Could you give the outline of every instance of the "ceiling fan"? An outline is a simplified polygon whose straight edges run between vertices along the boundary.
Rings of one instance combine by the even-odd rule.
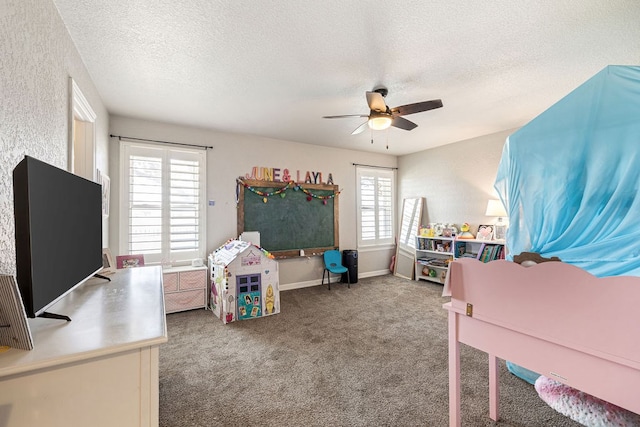
[[[390,108],[385,103],[384,99],[388,93],[388,89],[384,87],[379,87],[365,93],[370,112],[368,115],[353,114],[349,115],[323,116],[323,118],[338,118],[361,117],[369,119],[353,130],[352,135],[359,134],[368,126],[374,130],[383,130],[392,126],[409,131],[418,125],[402,117],[406,115],[413,114],[443,107],[442,101],[438,99],[416,103]]]

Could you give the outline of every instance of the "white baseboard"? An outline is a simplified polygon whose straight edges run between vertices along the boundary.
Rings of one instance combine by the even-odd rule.
[[[360,278],[364,278],[380,276],[391,274],[391,271],[388,269],[383,269],[385,270],[371,271],[366,273],[358,274],[359,279]]]
[[[322,284],[322,279],[318,279],[316,280],[283,284],[279,284],[279,290],[283,291],[304,288],[308,287],[317,286]],[[359,273],[358,276],[359,279],[364,278],[379,276],[390,274],[390,270],[386,269],[384,270],[372,271],[364,273]],[[332,283],[339,283],[341,279],[339,276],[333,276],[331,282]]]

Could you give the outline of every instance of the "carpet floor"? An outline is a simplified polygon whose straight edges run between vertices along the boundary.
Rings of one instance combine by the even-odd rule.
[[[167,427],[198,426],[448,426],[448,376],[447,317],[442,305],[449,300],[441,296],[443,286],[422,281],[416,282],[388,275],[360,280],[349,289],[343,284],[332,284],[332,290],[318,286],[281,292],[281,313],[267,317],[224,324],[208,310],[194,310],[167,315],[169,341],[160,348],[160,425]],[[484,353],[463,345],[461,353],[462,389],[462,426],[547,426],[567,427],[580,425],[553,410],[538,397],[533,386],[510,374],[500,360],[500,422],[489,420],[488,385],[488,356]]]

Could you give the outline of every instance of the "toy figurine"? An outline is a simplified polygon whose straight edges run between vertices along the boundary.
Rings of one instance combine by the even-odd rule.
[[[458,239],[473,239],[476,237],[469,231],[470,227],[468,223],[463,223],[460,228],[461,232],[458,236]]]

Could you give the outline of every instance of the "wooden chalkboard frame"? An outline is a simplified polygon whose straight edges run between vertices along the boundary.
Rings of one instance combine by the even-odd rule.
[[[337,185],[317,184],[309,184],[300,183],[291,185],[298,185],[303,188],[310,191],[317,190],[330,191],[337,195],[333,199],[333,226],[334,234],[333,239],[334,245],[325,247],[305,247],[289,250],[269,251],[277,259],[298,257],[301,256],[300,250],[304,251],[304,256],[313,256],[322,255],[325,251],[339,248],[339,197],[337,196],[339,189]],[[238,195],[237,232],[240,236],[245,230],[245,211],[244,207],[245,193],[245,185],[255,188],[267,188],[280,189],[287,186],[290,183],[256,180],[249,180],[243,179],[238,181]],[[247,230],[250,231],[261,231],[259,230]]]

